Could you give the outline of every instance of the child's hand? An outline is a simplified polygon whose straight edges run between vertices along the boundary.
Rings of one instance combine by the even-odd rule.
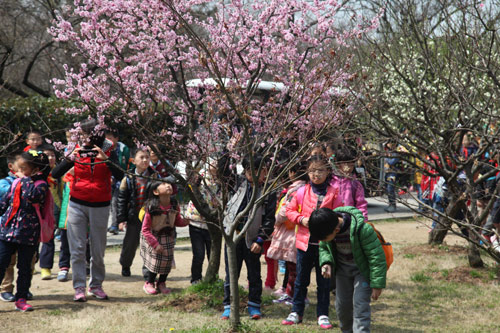
[[[372,288],[372,293],[371,297],[375,302],[378,299],[382,292],[382,289],[378,288]]]
[[[308,228],[308,223],[309,219],[308,217],[304,217],[300,222],[300,225],[301,223],[304,227]]]
[[[255,243],[252,243],[250,250],[251,252],[256,254],[260,254],[262,250],[262,248],[258,243],[254,242]]]
[[[120,231],[124,231],[125,230],[127,226],[127,222],[124,221],[124,222],[119,223],[118,227]]]
[[[164,249],[162,245],[160,244],[159,244],[154,248],[155,252],[160,254],[163,253]]]
[[[323,277],[326,278],[331,278],[331,265],[325,264],[327,265],[323,265],[321,271]]]

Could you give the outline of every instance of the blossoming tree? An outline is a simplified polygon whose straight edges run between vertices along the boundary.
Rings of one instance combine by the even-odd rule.
[[[349,41],[375,26],[376,20],[364,22],[360,17],[355,28],[345,31],[337,28],[337,15],[342,6],[338,1],[284,1],[128,0],[82,0],[73,9],[60,15],[51,31],[56,41],[74,45],[85,61],[77,67],[65,67],[65,79],[54,81],[58,98],[81,100],[83,106],[66,109],[71,113],[90,113],[102,122],[125,123],[136,131],[138,144],[152,145],[163,160],[170,159],[183,161],[186,166],[185,173],[173,172],[202,216],[213,226],[222,231],[227,248],[231,285],[231,324],[236,327],[239,323],[239,302],[234,245],[243,238],[248,222],[240,233],[235,233],[236,226],[244,215],[251,221],[264,197],[279,188],[286,172],[304,154],[307,143],[334,129],[345,114],[354,112],[355,97],[347,95],[343,90],[352,76],[349,72]],[[256,185],[259,166],[253,163],[256,152],[272,160],[266,180],[254,189],[246,207],[224,230],[222,223],[232,185],[225,171],[233,169],[243,156],[247,156],[252,166],[252,177]],[[194,183],[205,175],[207,160],[220,167],[216,176],[217,190],[200,190]]]

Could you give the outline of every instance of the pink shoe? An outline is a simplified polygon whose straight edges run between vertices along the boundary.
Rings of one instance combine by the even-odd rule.
[[[171,289],[166,287],[165,282],[160,282],[158,283],[157,284],[157,290],[162,294],[167,294],[171,293]]]
[[[282,287],[280,287],[280,288],[273,292],[272,295],[276,297],[280,298],[284,295],[286,294],[286,289]]]
[[[90,287],[87,293],[89,296],[93,296],[101,300],[106,300],[108,299],[108,295],[104,292],[101,286],[97,286],[99,287]]]
[[[75,295],[73,300],[76,302],[86,302],[87,300],[85,294],[85,287],[76,287],[75,290]]]
[[[152,295],[156,295],[158,292],[154,286],[154,284],[153,283],[145,282],[143,289],[146,294]]]
[[[18,311],[24,312],[29,311],[33,311],[33,310],[32,306],[26,303],[26,299],[21,298],[15,302],[15,309]]]

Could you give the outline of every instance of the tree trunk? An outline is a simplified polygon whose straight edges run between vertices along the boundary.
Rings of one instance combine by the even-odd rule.
[[[222,234],[220,228],[216,225],[212,223],[207,223],[207,224],[211,239],[211,246],[210,257],[206,273],[205,274],[204,281],[209,282],[215,282],[218,276],[221,258]]]
[[[480,252],[478,246],[471,242],[469,242],[468,255],[469,265],[474,268],[480,268],[484,267],[484,263],[481,258]]]
[[[232,329],[238,330],[240,323],[240,310],[238,278],[237,262],[236,253],[236,244],[231,240],[226,242],[227,253],[229,269],[230,293],[230,304],[231,306],[230,321]]]
[[[433,228],[429,234],[428,241],[429,244],[442,244],[446,236],[447,232],[452,226],[452,220],[448,218],[440,216],[436,225],[434,229]],[[465,205],[465,201],[458,198],[449,203],[445,211],[445,215],[453,218],[457,216],[462,209],[466,209]]]

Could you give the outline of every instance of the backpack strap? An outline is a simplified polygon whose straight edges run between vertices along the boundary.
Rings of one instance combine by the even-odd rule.
[[[305,185],[301,187],[296,191],[296,195],[299,211],[300,212],[302,211],[302,207],[304,199],[305,191]]]

